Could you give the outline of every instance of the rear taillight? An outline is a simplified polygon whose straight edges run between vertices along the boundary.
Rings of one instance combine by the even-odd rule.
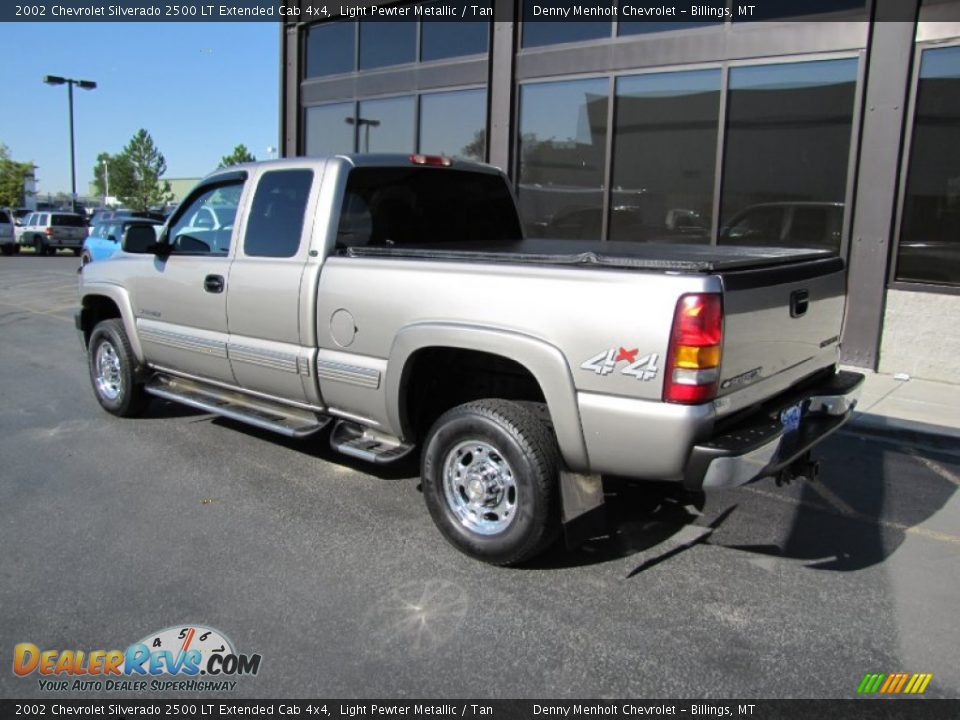
[[[49,237],[53,237],[54,233],[53,227],[46,227],[43,232]]]
[[[716,396],[721,358],[723,329],[723,311],[721,294],[684,294],[678,302],[675,311],[667,358],[663,398],[665,402],[692,404],[707,402]]]
[[[434,155],[415,154],[408,157],[412,164],[442,167],[450,167],[453,161],[449,158],[444,156]]]

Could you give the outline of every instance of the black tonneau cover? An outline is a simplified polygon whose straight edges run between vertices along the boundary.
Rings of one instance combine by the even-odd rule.
[[[835,254],[826,250],[729,246],[715,246],[695,244],[639,243],[619,241],[608,242],[573,240],[528,239],[520,241],[493,243],[471,243],[455,242],[432,245],[382,246],[359,246],[339,249],[338,254],[349,257],[390,257],[425,260],[471,262],[498,262],[518,264],[575,265],[683,272],[713,273],[721,271],[759,269],[828,258]]]

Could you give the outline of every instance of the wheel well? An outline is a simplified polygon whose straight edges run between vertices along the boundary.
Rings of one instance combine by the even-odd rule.
[[[104,320],[122,317],[120,310],[112,299],[102,296],[92,295],[83,297],[81,315],[81,328],[83,333],[85,344],[89,344],[90,337],[97,324]]]
[[[421,349],[412,355],[407,362],[401,379],[400,400],[400,414],[405,436],[418,441],[424,437],[436,419],[448,409],[470,401],[486,398],[496,398],[544,403],[544,394],[537,380],[529,370],[518,362],[502,356],[475,350],[442,347]]]

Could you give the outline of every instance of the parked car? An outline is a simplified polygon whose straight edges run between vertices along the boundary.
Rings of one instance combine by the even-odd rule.
[[[147,218],[127,216],[98,222],[91,226],[90,233],[84,242],[81,257],[81,263],[85,265],[91,262],[105,260],[121,249],[120,243],[126,230],[133,224],[150,224],[154,226],[158,235],[163,226],[163,222]]]
[[[0,210],[0,251],[4,255],[12,255],[17,251],[18,247],[15,241],[15,220],[11,212],[6,210]]]
[[[21,246],[27,245],[33,247],[37,254],[53,255],[61,248],[69,249],[76,255],[80,255],[84,240],[87,234],[87,222],[84,216],[76,213],[43,211],[32,213],[27,219],[17,243]]]
[[[329,443],[344,455],[382,465],[420,450],[422,490],[430,513],[446,540],[468,554],[494,564],[516,564],[541,552],[565,529],[569,543],[604,504],[602,475],[675,482],[695,491],[735,487],[765,476],[816,478],[817,466],[809,451],[851,417],[864,376],[838,369],[846,277],[843,259],[828,251],[648,243],[525,239],[506,176],[489,166],[423,155],[356,155],[247,164],[218,171],[195,186],[156,239],[154,226],[134,223],[122,237],[123,256],[82,266],[76,324],[86,348],[92,390],[105,411],[128,418],[141,412],[151,396],[178,402],[291,437],[317,435],[330,424]],[[206,226],[211,210],[221,224],[238,211],[244,220],[228,229]]]
[[[720,231],[719,244],[747,245],[757,247],[805,247],[826,249],[838,252],[840,248],[843,220],[844,204],[833,202],[777,202],[757,204],[744,209],[732,218]]]
[[[154,220],[162,222],[166,218],[163,214],[150,211],[143,212],[122,208],[115,209],[99,209],[94,212],[90,218],[90,224],[87,235],[92,234],[94,226],[104,222],[115,220],[122,218],[142,218],[146,220]]]

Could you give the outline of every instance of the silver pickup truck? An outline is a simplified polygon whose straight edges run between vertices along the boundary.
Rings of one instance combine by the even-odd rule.
[[[444,537],[465,553],[494,564],[514,564],[538,554],[566,530],[571,538],[602,510],[601,475],[674,481],[694,490],[733,487],[767,475],[814,475],[809,449],[849,419],[863,377],[837,368],[845,295],[844,262],[825,251],[524,239],[509,182],[498,169],[439,157],[367,155],[293,159],[239,166],[212,173],[190,193],[157,237],[152,226],[131,226],[122,242],[123,252],[81,268],[77,319],[97,400],[108,412],[125,417],[139,414],[153,395],[295,437],[312,436],[325,428],[335,450],[374,463],[394,462],[419,448],[423,491],[429,511]]]

